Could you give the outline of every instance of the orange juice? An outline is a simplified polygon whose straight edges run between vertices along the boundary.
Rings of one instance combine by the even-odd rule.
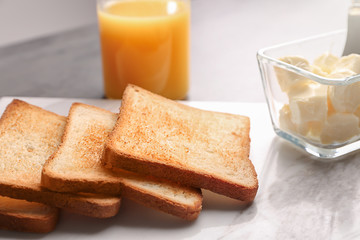
[[[186,97],[189,85],[189,37],[190,15],[190,6],[189,1],[171,0],[121,0],[119,1],[109,1],[103,6],[98,6],[98,14],[103,66],[105,95],[109,98],[121,98],[124,90],[129,82],[171,99],[182,99]]]

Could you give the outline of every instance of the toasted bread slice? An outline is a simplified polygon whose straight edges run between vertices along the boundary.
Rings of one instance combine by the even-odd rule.
[[[248,117],[224,113],[206,111],[190,107],[165,98],[130,84],[124,92],[118,120],[114,129],[109,136],[104,152],[103,162],[107,168],[122,168],[127,170],[156,176],[195,187],[204,188],[220,194],[246,202],[251,202],[255,197],[258,187],[257,175],[252,163],[249,159],[250,143],[249,133],[250,129],[250,121]]]
[[[147,206],[164,211],[173,215],[189,220],[196,219],[201,210],[202,202],[202,197],[200,189],[182,186],[165,180],[161,180],[121,170],[113,172],[103,167],[100,161],[108,134],[112,131],[117,119],[117,114],[92,106],[80,103],[74,103],[70,110],[61,145],[55,153],[44,166],[42,174],[42,185],[50,190],[62,192],[89,192],[121,195]]]
[[[59,209],[52,207],[39,203],[31,202],[0,196],[0,229],[12,230],[17,231],[25,232],[42,233],[47,233],[53,231],[58,221]]]
[[[41,173],[43,165],[50,155],[54,153],[60,143],[66,121],[66,118],[29,104],[19,100],[15,100],[8,105],[0,120],[0,195],[35,202],[43,203],[55,207],[66,209],[73,212],[88,216],[104,218],[113,216],[118,212],[120,204],[120,198],[98,195],[70,194],[58,193],[46,190],[41,187]]]

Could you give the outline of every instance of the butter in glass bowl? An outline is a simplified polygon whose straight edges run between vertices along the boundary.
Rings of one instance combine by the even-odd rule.
[[[360,55],[354,54],[347,56],[341,56],[346,38],[346,31],[341,30],[262,49],[258,51],[257,57],[263,85],[273,126],[276,134],[292,143],[321,160],[336,160],[340,157],[354,151],[360,149],[360,74]]]

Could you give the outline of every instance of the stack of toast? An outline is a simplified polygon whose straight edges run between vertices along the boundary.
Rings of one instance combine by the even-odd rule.
[[[0,196],[0,228],[37,232],[48,232],[55,228],[59,208],[92,217],[105,218],[116,215],[120,206],[121,197],[128,198],[144,205],[187,220],[195,220],[199,215],[202,208],[202,188],[248,203],[254,200],[258,186],[257,175],[249,158],[250,146],[250,122],[248,117],[236,115],[200,110],[169,100],[133,85],[129,85],[124,93],[120,110],[118,114],[93,106],[74,102],[66,118],[19,100],[15,100],[9,104],[0,120]],[[31,227],[24,226],[31,222]]]

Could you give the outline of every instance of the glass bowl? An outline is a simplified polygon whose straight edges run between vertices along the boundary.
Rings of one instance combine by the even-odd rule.
[[[333,74],[325,74],[312,64],[320,55],[329,54],[341,58],[347,36],[345,29],[261,49],[256,53],[264,90],[273,126],[277,135],[292,143],[319,159],[327,161],[340,159],[340,157],[360,149],[360,75],[345,76]],[[300,64],[294,64],[285,57],[292,57],[299,56],[307,60],[310,66],[304,67]],[[355,103],[358,98],[359,104]]]

